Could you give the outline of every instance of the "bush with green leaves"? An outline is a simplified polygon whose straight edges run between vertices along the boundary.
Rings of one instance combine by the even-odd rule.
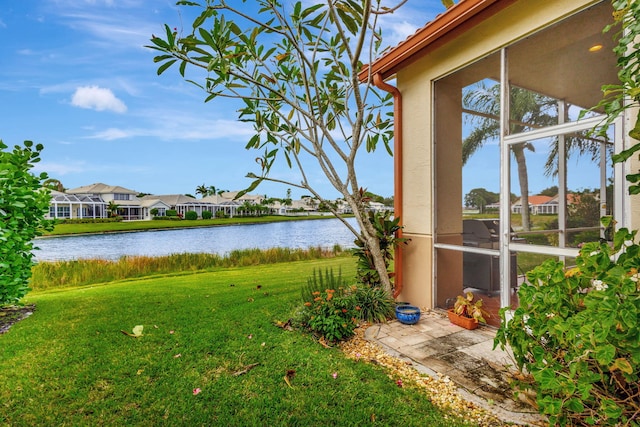
[[[44,219],[49,209],[50,196],[48,190],[43,189],[42,182],[48,178],[45,172],[37,176],[30,172],[34,164],[40,161],[40,153],[43,148],[41,144],[34,145],[32,141],[25,141],[23,147],[16,145],[12,151],[7,151],[8,146],[0,140],[0,306],[18,302],[29,290],[28,283],[31,276],[31,268],[33,264],[33,239],[45,231],[53,229],[53,222]]]
[[[105,223],[122,222],[122,217],[116,216],[117,217],[101,218],[76,218],[56,219],[54,224],[76,224],[99,223]]]
[[[327,289],[323,291],[314,291],[312,295],[313,299],[304,303],[305,309],[306,326],[312,331],[332,342],[344,340],[354,335],[354,331],[358,324],[357,319],[357,311],[352,294],[344,289]]]
[[[351,337],[359,321],[376,322],[384,322],[394,314],[394,300],[383,288],[360,285],[346,285],[343,279],[341,269],[336,275],[332,269],[325,269],[324,273],[314,270],[312,276],[307,280],[307,284],[302,289],[301,293],[304,306],[299,315],[298,321],[304,326],[332,341],[338,341]]]
[[[202,219],[208,220],[206,219],[211,219],[213,215],[211,211],[203,211],[201,217],[202,215]]]
[[[573,425],[640,426],[640,387],[639,382],[640,360],[640,246],[635,242],[636,232],[623,228],[615,233],[612,247],[605,242],[590,242],[584,244],[573,268],[568,269],[560,262],[550,259],[527,274],[527,281],[518,291],[520,306],[507,318],[511,312],[506,308],[501,311],[502,325],[496,334],[495,345],[511,348],[519,369],[527,374],[515,384],[519,391],[530,389],[537,390],[537,402],[540,412],[548,416],[551,425]]]
[[[178,212],[176,210],[172,209],[167,209],[165,213],[165,216],[168,217],[176,217],[178,216]]]
[[[188,220],[196,220],[198,219],[198,215],[197,212],[193,211],[187,211],[185,214],[185,219]]]

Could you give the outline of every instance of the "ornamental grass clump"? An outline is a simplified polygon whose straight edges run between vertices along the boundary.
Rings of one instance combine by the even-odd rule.
[[[550,259],[527,274],[527,281],[518,292],[520,307],[514,311],[511,319],[507,320],[508,308],[501,311],[502,325],[496,334],[495,345],[504,348],[508,345],[512,350],[519,369],[527,374],[514,384],[519,391],[537,390],[536,402],[541,413],[548,416],[551,425],[575,425],[640,426],[640,389],[639,382],[640,360],[640,273],[640,247],[635,241],[636,232],[622,228],[615,234],[612,247],[605,242],[592,242],[584,244],[573,268],[568,269],[560,262]]]

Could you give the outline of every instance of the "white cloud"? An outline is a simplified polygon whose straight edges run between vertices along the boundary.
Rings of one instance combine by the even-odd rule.
[[[81,108],[92,109],[99,111],[111,111],[119,113],[123,113],[127,111],[127,108],[123,101],[117,98],[110,89],[102,88],[95,86],[84,86],[82,87],[78,87],[72,97],[71,104]]]
[[[45,161],[35,164],[33,171],[38,173],[43,172],[47,172],[49,175],[62,176],[73,173],[81,173],[85,172],[90,169],[82,162],[56,163],[58,162],[43,162]]]
[[[216,140],[239,141],[247,141],[253,134],[252,126],[232,120],[192,120],[184,116],[180,117],[173,117],[171,121],[163,122],[159,120],[153,122],[149,127],[143,128],[110,128],[96,132],[86,138],[110,141],[127,138],[142,137],[156,138],[162,140],[184,141],[185,140]]]
[[[113,128],[109,128],[109,129],[99,132],[92,136],[92,138],[110,141],[129,137],[133,136],[131,132],[119,129]]]

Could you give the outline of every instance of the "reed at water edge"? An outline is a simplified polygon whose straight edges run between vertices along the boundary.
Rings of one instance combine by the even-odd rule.
[[[44,290],[58,288],[88,285],[145,276],[209,270],[216,268],[236,267],[327,258],[346,255],[351,253],[338,245],[330,249],[315,247],[304,249],[278,248],[266,249],[251,249],[235,250],[225,255],[221,255],[206,253],[180,253],[157,257],[147,256],[125,256],[115,261],[100,259],[85,259],[65,261],[39,262],[33,266],[30,287],[34,290]]]

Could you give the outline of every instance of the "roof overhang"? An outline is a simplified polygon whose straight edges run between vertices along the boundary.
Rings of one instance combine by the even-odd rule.
[[[450,41],[504,9],[518,0],[460,0],[459,2],[437,17],[408,38],[387,52],[371,64],[364,66],[362,71],[358,75],[359,81],[369,81],[373,75],[378,74],[384,79],[388,79],[397,73],[402,68],[426,55],[446,43]]]

